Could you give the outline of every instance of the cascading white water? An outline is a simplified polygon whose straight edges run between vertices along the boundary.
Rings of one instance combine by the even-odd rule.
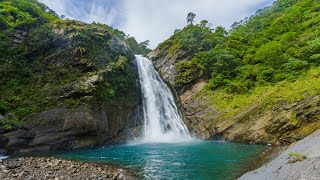
[[[143,56],[136,55],[136,60],[138,65],[140,81],[142,90],[143,102],[144,126],[144,131],[142,139],[143,142],[173,142],[190,140],[191,138],[188,130],[186,126],[183,122],[181,116],[175,103],[174,98],[168,86],[164,83],[159,74],[155,69],[151,61]]]

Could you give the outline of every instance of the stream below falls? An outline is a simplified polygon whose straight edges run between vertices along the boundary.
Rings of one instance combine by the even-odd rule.
[[[100,147],[91,149],[57,152],[39,155],[42,156],[51,156],[73,160],[100,163],[106,163],[111,164],[131,170],[138,179],[230,179],[234,179],[238,177],[246,171],[252,163],[267,147],[259,145],[248,145],[214,141],[200,141],[190,135],[189,131],[181,118],[181,114],[175,103],[174,98],[170,90],[164,82],[150,60],[141,56],[136,56],[142,92],[144,127],[140,137],[135,138],[135,140],[125,144]]]
[[[185,142],[172,144],[162,143],[157,143],[137,144],[131,143],[120,145],[108,146],[92,149],[81,150],[69,152],[59,152],[52,155],[56,157],[73,160],[102,163],[108,163],[131,170],[140,179],[234,179],[242,175],[259,155],[267,148],[261,145],[249,145],[212,141],[191,141],[189,142]]]

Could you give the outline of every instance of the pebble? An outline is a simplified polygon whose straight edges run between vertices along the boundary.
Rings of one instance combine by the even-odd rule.
[[[52,158],[41,158],[27,157],[25,158],[11,159],[0,162],[0,180],[23,179],[52,179],[56,180],[71,179],[99,179],[103,180],[110,179],[125,179],[129,180],[135,178],[129,174],[128,174],[126,170],[116,168],[112,166],[100,164],[94,164],[78,162],[71,161]]]

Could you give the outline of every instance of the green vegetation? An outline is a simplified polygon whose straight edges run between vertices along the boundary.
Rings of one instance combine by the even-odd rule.
[[[289,160],[289,163],[295,163],[296,162],[305,160],[307,157],[299,153],[296,153],[292,152],[288,154],[290,158],[293,158]]]
[[[43,4],[35,0],[5,0],[0,2],[0,85],[0,114],[4,115],[12,112],[18,118],[14,120],[7,119],[5,123],[0,124],[0,129],[7,131],[22,125],[21,119],[29,114],[42,112],[57,107],[73,108],[92,103],[109,102],[128,98],[134,90],[136,75],[131,66],[133,55],[122,41],[127,42],[131,49],[138,51],[142,54],[148,52],[147,42],[138,44],[134,38],[128,37],[122,32],[105,25],[95,23],[89,24],[76,21],[59,19],[57,15]]]
[[[106,81],[102,81],[104,82],[100,84],[97,87],[95,92],[97,97],[101,100],[103,100],[107,101],[107,100],[116,96],[120,96],[128,92],[132,82],[130,69],[127,58],[123,56],[120,56],[118,60],[115,62],[110,63],[107,68],[109,72],[107,73],[108,77],[106,77]]]
[[[212,29],[207,25],[208,21],[204,20],[199,24],[193,26],[189,20],[190,24],[181,30],[177,30],[173,36],[159,46],[160,51],[178,56],[176,64],[175,85],[178,90],[191,86],[199,80],[206,80],[207,84],[202,93],[210,96],[217,107],[229,115],[233,115],[248,106],[259,102],[268,105],[280,99],[297,100],[303,98],[304,94],[314,95],[320,92],[319,72],[320,58],[320,6],[317,1],[309,0],[279,0],[271,6],[260,10],[254,16],[233,24],[229,33],[222,26]]]
[[[200,93],[210,96],[213,101],[216,107],[223,112],[228,116],[232,116],[250,106],[261,103],[265,107],[269,107],[271,106],[280,100],[285,99],[291,102],[299,100],[305,98],[309,96],[313,96],[319,94],[320,90],[320,67],[314,67],[306,73],[302,75],[296,80],[293,82],[290,80],[284,80],[278,83],[267,85],[262,86],[258,86],[246,93],[235,93],[226,91],[226,89],[220,89],[213,91],[207,90],[207,89]]]
[[[151,49],[148,48],[149,44],[149,40],[143,41],[145,42],[138,43],[137,40],[129,35],[127,35],[123,32],[119,30],[106,25],[94,22],[92,25],[96,27],[107,29],[111,32],[111,34],[115,36],[127,44],[130,48],[134,54],[144,55],[149,53],[150,51],[151,53]]]
[[[23,126],[23,122],[15,117],[13,114],[9,114],[3,118],[0,122],[0,126],[3,131],[10,131],[15,129],[20,128]]]
[[[289,155],[289,157],[302,156],[304,156],[302,154],[298,153],[291,152],[287,155]]]
[[[123,41],[129,46],[134,54],[143,55],[148,54],[152,50],[148,48],[149,44],[149,40],[139,43],[136,41],[134,37],[126,36],[126,37]]]
[[[13,28],[18,29],[24,29],[44,22],[53,21],[57,19],[57,15],[52,11],[50,10],[44,5],[35,0],[28,0],[30,1],[22,0],[14,0],[16,1],[9,0],[5,0],[0,3],[0,30],[4,30]]]

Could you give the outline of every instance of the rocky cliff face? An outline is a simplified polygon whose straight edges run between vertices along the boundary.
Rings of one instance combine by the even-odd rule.
[[[190,24],[179,30],[175,31],[173,35],[158,46],[149,56],[152,60],[164,79],[171,85],[181,99],[182,104],[181,109],[184,113],[189,128],[202,138],[219,138],[236,141],[260,143],[284,144],[293,142],[319,129],[319,116],[318,97],[320,93],[320,80],[319,37],[318,26],[314,25],[316,11],[318,4],[313,1],[305,0],[278,0],[270,6],[257,11],[255,15],[242,21],[234,23],[228,33],[223,27],[209,27],[206,20],[198,24]],[[300,11],[301,15],[291,12]],[[296,18],[302,21],[291,21]],[[308,14],[310,18],[306,18]]]
[[[241,112],[231,117],[227,117],[208,101],[209,97],[203,96],[198,97],[194,94],[190,99],[181,98],[187,101],[182,103],[187,116],[188,123],[190,124],[190,127],[196,134],[205,139],[224,139],[229,141],[238,142],[253,143],[266,144],[283,145],[292,143],[305,137],[318,129],[320,125],[319,121],[320,111],[319,106],[320,100],[320,96],[309,97],[301,100],[290,103],[286,100],[281,100],[267,109],[263,104],[259,103],[255,105],[247,107]]]
[[[116,103],[103,103],[91,104],[87,106],[82,106],[74,109],[58,108],[37,114],[27,116],[22,121],[26,124],[23,128],[0,135],[1,143],[5,149],[12,153],[18,151],[20,152],[43,151],[50,150],[73,149],[87,147],[109,143],[124,141],[133,137],[130,131],[141,124],[140,120],[137,116],[138,112],[138,103],[131,103],[118,102]]]
[[[153,60],[155,67],[160,74],[161,74],[165,81],[171,85],[175,86],[175,74],[176,72],[175,63],[189,59],[186,57],[186,53],[182,50],[178,52],[173,54],[171,53],[169,53],[165,50],[160,50],[160,48],[157,49],[148,54],[148,59],[149,57],[152,61]]]
[[[203,139],[222,139],[236,142],[255,143],[280,145],[292,143],[305,137],[320,128],[319,118],[320,118],[320,95],[310,96],[303,96],[299,101],[290,102],[285,99],[280,99],[275,103],[265,104],[260,102],[246,107],[242,111],[232,115],[228,115],[223,111],[219,110],[216,106],[213,99],[207,94],[202,92],[207,82],[201,80],[189,87],[177,88],[174,83],[175,79],[174,70],[175,64],[181,60],[173,58],[168,51],[159,48],[150,54],[149,58],[153,61],[163,78],[175,88],[181,102],[181,110],[184,114],[186,123],[191,131],[197,136]]]
[[[80,22],[67,20],[63,21],[49,14],[43,15],[45,8],[38,15],[34,11],[32,14],[36,20],[29,24],[18,25],[14,27],[7,26],[0,30],[1,39],[0,50],[2,55],[0,59],[1,64],[0,71],[5,75],[0,78],[1,85],[0,92],[0,112],[4,117],[0,116],[0,149],[6,149],[11,152],[45,150],[70,149],[86,147],[125,140],[132,137],[135,128],[142,124],[140,115],[141,111],[140,85],[138,78],[138,71],[133,53],[128,46],[117,38],[111,28],[100,24],[87,24]],[[19,6],[20,2],[8,1],[5,7],[10,5],[15,6],[17,11],[27,13],[32,8],[25,10]],[[36,1],[25,1],[25,3],[36,3]],[[53,19],[49,21],[48,16]]]
[[[10,151],[27,151],[48,150],[80,148],[112,142],[117,142],[126,140],[126,138],[133,138],[130,129],[141,125],[140,110],[140,85],[138,79],[138,72],[133,55],[129,49],[123,44],[106,32],[94,32],[102,34],[92,36],[98,38],[99,36],[110,43],[109,47],[102,47],[100,53],[105,53],[104,57],[98,57],[104,54],[98,54],[87,59],[81,59],[75,47],[72,45],[77,38],[83,34],[80,33],[72,35],[75,32],[63,32],[63,28],[57,30],[55,26],[51,29],[60,39],[59,48],[52,50],[52,54],[46,56],[45,65],[41,64],[41,77],[44,73],[48,73],[54,76],[51,82],[46,84],[44,88],[34,92],[39,96],[31,99],[25,98],[25,100],[29,100],[31,105],[37,106],[37,112],[22,117],[21,127],[13,129],[3,129],[0,135],[1,143],[2,147]],[[65,76],[73,76],[72,71],[77,71],[78,78],[64,80],[55,74],[62,68],[70,68],[70,72],[66,72]],[[98,49],[87,49],[85,53],[91,53]],[[7,124],[6,118],[2,124]],[[55,54],[58,52],[64,55]],[[104,48],[114,48],[112,50]],[[57,82],[55,78],[59,78]],[[87,42],[80,42],[84,44]],[[120,85],[124,87],[117,87]]]

